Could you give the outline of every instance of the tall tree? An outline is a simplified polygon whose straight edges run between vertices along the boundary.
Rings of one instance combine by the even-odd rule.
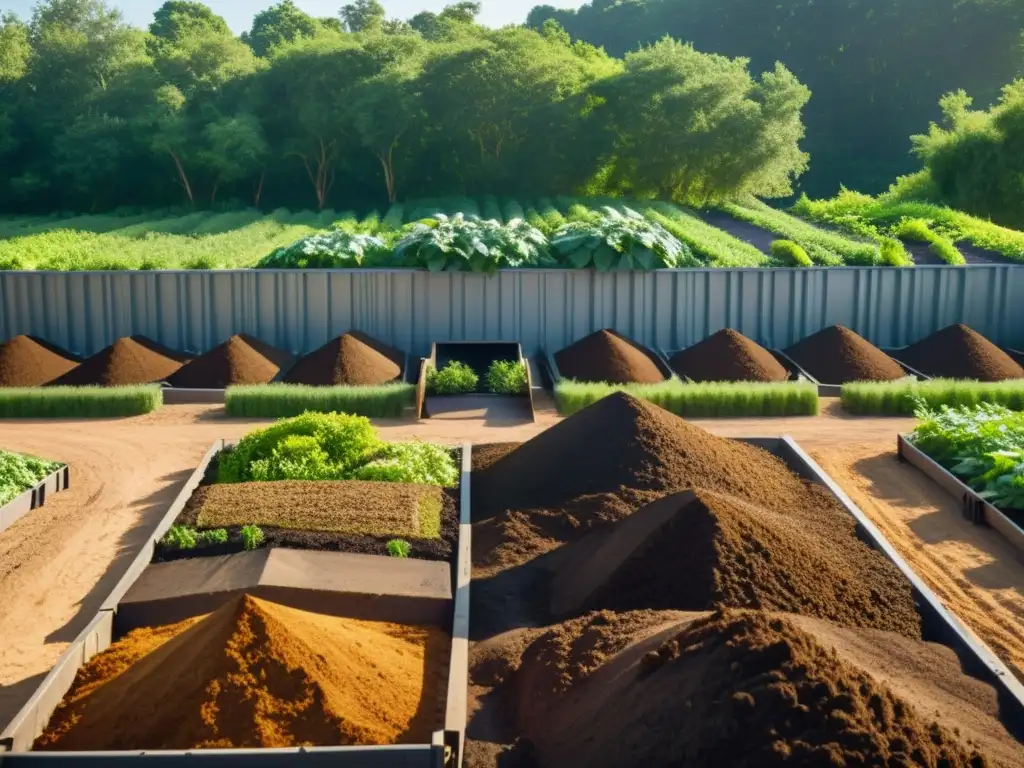
[[[386,18],[386,12],[383,6],[376,0],[357,0],[344,6],[340,12],[340,16],[346,30],[350,32],[367,32],[373,30],[380,30]]]
[[[272,48],[283,43],[293,42],[300,39],[313,37],[326,29],[324,23],[299,9],[292,0],[283,0],[279,3],[255,15],[251,30],[243,35],[243,40],[249,44],[257,56],[266,57]]]
[[[216,14],[204,3],[191,0],[168,0],[154,13],[154,19],[149,28],[150,33],[159,40],[177,44],[190,37],[211,35],[231,36],[231,32],[225,20]]]

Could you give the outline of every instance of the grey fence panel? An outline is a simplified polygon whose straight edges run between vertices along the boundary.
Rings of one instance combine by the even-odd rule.
[[[506,271],[493,276],[457,273],[432,274],[418,271],[231,271],[59,273],[0,272],[0,340],[22,333],[37,335],[80,354],[92,354],[122,335],[145,334],[172,348],[204,352],[234,333],[247,332],[295,353],[306,353],[348,329],[358,328],[415,355],[427,355],[433,340],[503,340],[520,342],[529,356],[540,348],[557,349],[599,328],[610,327],[651,346],[674,349],[691,345],[722,327],[733,327],[769,347],[784,347],[830,324],[846,324],[883,348],[905,346],[951,323],[964,322],[1004,347],[1024,348],[1024,266],[985,265],[966,268],[941,267],[742,270],[696,270],[598,274],[588,271],[540,270]]]

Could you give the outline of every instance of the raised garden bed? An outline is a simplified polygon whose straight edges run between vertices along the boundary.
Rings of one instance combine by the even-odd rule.
[[[532,372],[528,360],[523,356],[521,346],[516,342],[439,342],[433,344],[430,357],[422,360],[417,388],[417,410],[419,418],[466,418],[468,414],[479,414],[486,420],[503,422],[534,421]],[[509,385],[511,381],[509,374],[515,371],[519,373],[518,382],[521,386],[517,392],[502,392],[495,383]]]
[[[0,532],[4,531],[31,511],[44,506],[47,497],[69,488],[70,471],[68,465],[61,465],[0,507]]]

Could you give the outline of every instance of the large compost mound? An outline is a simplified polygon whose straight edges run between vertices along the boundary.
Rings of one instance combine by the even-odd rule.
[[[270,382],[291,358],[289,353],[275,348],[247,334],[238,334],[181,367],[168,381],[174,387],[219,389],[234,385],[261,384]]]
[[[1024,378],[1024,368],[990,341],[966,325],[957,324],[946,327],[902,351],[899,356],[908,365],[924,374],[938,377],[987,381],[1000,381],[1009,379]]]
[[[406,743],[427,743],[441,721],[449,639],[438,630],[322,616],[243,596],[210,615],[160,629],[134,631],[84,666],[35,748],[42,750],[111,750],[290,747]]]
[[[894,576],[892,566],[856,538],[852,519],[829,508],[803,503],[781,510],[704,489],[667,496],[571,546],[575,550],[555,576],[552,586],[552,610],[558,615],[577,615],[588,609],[670,609],[698,611],[724,606],[790,612],[832,620],[845,626],[879,628],[919,638],[919,620],[910,614],[905,580]],[[909,610],[890,612],[893,603]]]
[[[991,764],[961,728],[1012,761],[1021,750],[994,717],[996,701],[979,701],[978,683],[962,676],[955,655],[887,633],[873,632],[870,639],[881,655],[890,647],[894,657],[905,656],[908,648],[931,663],[899,682],[899,692],[870,673],[845,650],[837,653],[832,640],[821,640],[810,625],[765,612],[726,611],[652,634],[647,620],[647,641],[625,647],[620,637],[622,623],[603,613],[551,631],[528,647],[513,682],[522,732],[529,745],[527,765],[556,766],[684,765],[688,767],[803,765],[828,766],[909,765],[975,768]],[[903,672],[885,673],[885,679],[902,677]]]
[[[403,373],[404,357],[403,353],[359,331],[350,331],[326,344],[299,360],[285,378],[286,382],[316,386],[348,385],[353,386],[368,386],[384,384],[400,379]]]
[[[726,327],[695,345],[678,352],[670,359],[670,367],[678,374],[698,382],[739,381],[773,382],[786,381],[790,374],[767,349],[735,330]]]
[[[0,387],[28,387],[43,386],[66,374],[77,366],[78,362],[68,353],[32,336],[19,335],[0,345]]]
[[[88,358],[68,373],[53,381],[53,385],[82,386],[92,385],[109,386],[121,386],[165,381],[182,367],[184,358],[143,336],[123,337],[93,356]]]
[[[855,381],[874,381],[895,380],[905,377],[906,373],[898,363],[879,349],[853,331],[843,326],[834,325],[809,336],[786,350],[787,355],[822,384],[842,384]]]
[[[581,381],[617,383],[657,383],[665,380],[665,376],[646,351],[628,339],[610,330],[600,330],[555,353],[555,361],[561,376]]]

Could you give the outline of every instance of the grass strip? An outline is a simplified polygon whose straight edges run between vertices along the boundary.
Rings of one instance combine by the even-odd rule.
[[[0,418],[62,418],[117,417],[140,415],[154,411],[163,404],[162,389],[155,384],[118,387],[102,387],[98,386],[70,387],[10,388],[0,389]]]
[[[630,384],[620,385],[564,380],[555,385],[555,401],[559,413],[568,416],[617,391],[622,391],[655,404],[682,417],[727,417],[817,415],[819,405],[816,385],[806,382],[757,383],[745,382],[724,382],[688,383],[674,378],[667,381],[654,384]]]
[[[1016,411],[1024,411],[1024,379],[1011,380],[1000,382],[983,382],[971,380],[935,379],[924,381],[906,379],[892,382],[856,382],[843,385],[841,391],[841,402],[844,410],[857,415],[887,415],[912,416],[921,400],[933,410],[941,406],[959,407],[978,405],[984,403],[1001,405]]]
[[[293,384],[277,384],[234,386],[227,388],[225,396],[226,409],[229,416],[240,417],[272,418],[297,416],[308,411],[331,413],[346,413],[371,417],[401,417],[406,406],[412,406],[415,398],[415,385],[403,383],[392,383],[378,386],[344,386],[322,387]]]

